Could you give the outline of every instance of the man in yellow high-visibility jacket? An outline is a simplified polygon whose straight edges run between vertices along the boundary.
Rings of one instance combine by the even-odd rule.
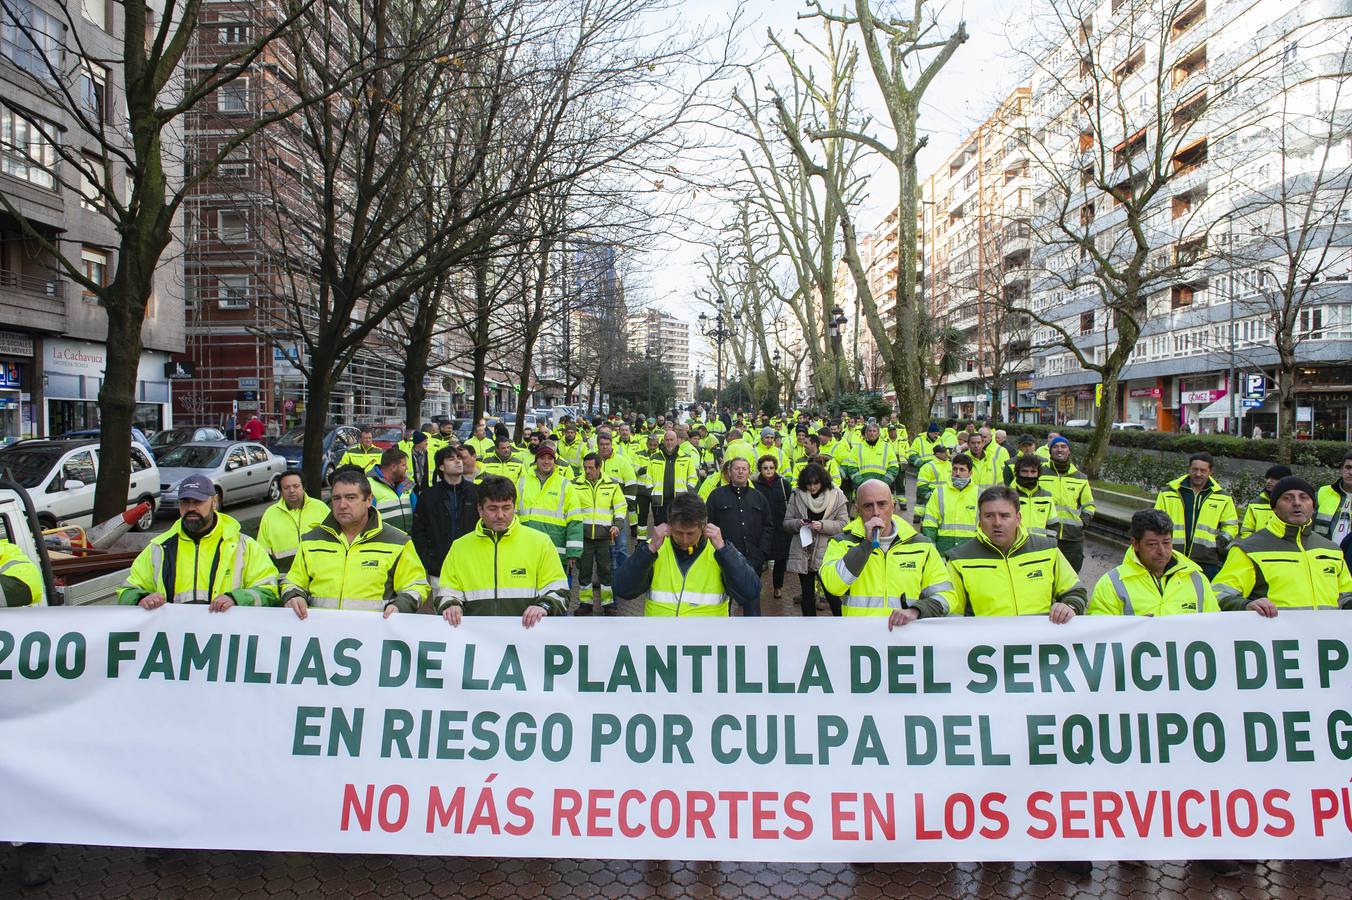
[[[677,496],[671,503],[665,523],[656,525],[651,529],[648,542],[640,545],[616,574],[614,587],[616,595],[632,600],[648,592],[644,615],[653,617],[729,616],[731,599],[742,605],[758,600],[761,586],[760,578],[733,545],[724,541],[720,530],[708,521],[707,508],[696,494],[685,493]]]
[[[1352,609],[1352,575],[1340,549],[1316,530],[1314,524],[1316,491],[1307,481],[1296,476],[1288,476],[1277,483],[1271,492],[1273,516],[1262,529],[1232,546],[1220,571],[1213,582],[1220,605],[1225,610],[1252,610],[1265,617],[1275,617],[1280,609]]]
[[[1084,555],[1083,542],[1085,526],[1097,510],[1088,478],[1070,462],[1070,443],[1063,437],[1057,436],[1049,444],[1051,459],[1045,466],[1041,481],[1042,488],[1052,495],[1056,503],[1056,517],[1047,524],[1056,532],[1057,546],[1077,573],[1082,568]]]
[[[1199,566],[1173,547],[1174,522],[1161,509],[1135,511],[1130,522],[1130,544],[1122,564],[1112,569],[1097,581],[1087,612],[1092,615],[1128,615],[1159,616],[1198,612],[1217,612],[1219,608],[1213,589]]]
[[[1352,534],[1352,451],[1348,451],[1343,460],[1338,478],[1329,484],[1320,486],[1316,498],[1316,529],[1336,545],[1342,546]]]
[[[323,522],[305,534],[292,566],[283,582],[282,602],[304,620],[310,608],[380,612],[387,618],[395,612],[415,613],[429,593],[426,571],[408,534],[384,524],[372,502],[371,484],[360,472],[343,468],[335,475],[330,498],[331,513]]]
[[[24,552],[21,548],[7,540],[0,539],[0,588],[4,601],[0,608],[9,608],[46,605],[45,591],[41,570]]]
[[[179,519],[172,528],[154,539],[136,558],[123,585],[117,590],[117,602],[122,605],[138,605],[150,611],[168,603],[208,604],[212,612],[223,612],[234,606],[277,606],[278,573],[266,551],[254,540],[241,532],[239,522],[217,511],[218,498],[213,481],[203,475],[193,475],[180,481],[178,492]]]
[[[558,554],[548,536],[525,525],[515,516],[516,486],[502,477],[485,477],[478,486],[479,521],[474,530],[453,542],[440,572],[437,603],[442,616],[452,627],[459,627],[465,615],[497,615],[520,616],[523,627],[532,628],[549,615],[566,615],[569,586]]]
[[[1164,511],[1174,523],[1174,548],[1199,565],[1208,578],[1214,577],[1220,568],[1221,557],[1230,543],[1238,536],[1239,522],[1233,498],[1212,476],[1213,459],[1209,453],[1201,452],[1189,456],[1189,473],[1173,481],[1156,496],[1155,508]]]
[[[583,457],[583,476],[573,482],[575,500],[573,518],[581,523],[582,550],[578,562],[579,600],[578,615],[592,615],[594,598],[599,595],[603,615],[615,615],[613,587],[612,546],[627,530],[627,506],[622,485],[603,474],[601,457],[596,453],[589,453]],[[593,578],[599,583],[594,587]]]
[[[305,491],[299,471],[286,471],[280,478],[281,499],[265,511],[259,524],[257,541],[268,553],[282,575],[288,571],[299,547],[302,536],[325,519],[329,513],[329,508],[323,501],[310,496]]]
[[[1087,597],[1076,573],[1051,539],[1029,535],[1021,525],[1020,503],[1016,492],[1005,485],[984,490],[979,499],[979,532],[977,537],[953,549],[949,554],[948,568],[953,582],[955,614],[982,616],[1046,615],[1053,623],[1062,624],[1086,610]]]
[[[951,462],[951,476],[947,483],[939,485],[926,502],[922,520],[922,533],[934,543],[941,554],[975,537],[977,530],[977,502],[981,488],[974,482],[972,462],[968,455],[960,453]]]
[[[844,616],[888,616],[889,629],[921,617],[945,616],[950,612],[952,584],[937,548],[895,513],[895,503],[890,486],[874,478],[860,484],[856,499],[857,516],[828,543],[818,575],[827,594],[840,596]]]
[[[373,432],[368,429],[362,429],[359,434],[359,443],[345,451],[339,462],[339,466],[353,465],[358,467],[364,471],[368,471],[380,462],[382,450],[373,444]]]

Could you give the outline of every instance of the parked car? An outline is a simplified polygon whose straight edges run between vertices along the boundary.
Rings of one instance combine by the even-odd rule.
[[[1068,419],[1063,423],[1065,428],[1093,428],[1093,421],[1086,419]]]
[[[323,465],[322,474],[323,480],[327,483],[333,470],[349,447],[359,443],[361,429],[345,425],[333,427],[325,436],[323,443]],[[294,428],[284,434],[271,445],[271,449],[285,459],[289,468],[300,469],[302,462],[304,428]]]
[[[165,429],[154,433],[149,440],[149,445],[154,455],[157,460],[170,449],[179,445],[191,442],[214,441],[225,440],[226,436],[221,430],[213,427],[187,427]]]
[[[67,432],[59,436],[61,439],[99,440],[101,433],[100,428],[93,428]],[[131,430],[133,441],[139,444],[149,452],[153,454],[153,448],[148,437],[140,428],[133,426]]]
[[[81,439],[24,440],[0,451],[0,470],[8,469],[16,481],[27,489],[33,500],[41,527],[50,529],[59,525],[92,526],[95,487],[99,474],[99,445],[97,440]],[[160,498],[160,474],[151,453],[136,442],[130,448],[132,469],[128,492],[128,508],[148,500],[152,509],[135,524],[136,530],[147,530],[153,526],[155,508]]]
[[[1136,430],[1143,431],[1148,430],[1144,424],[1137,422],[1112,422],[1111,429],[1117,431]]]
[[[286,459],[256,442],[216,440],[181,444],[167,451],[160,460],[160,488],[165,509],[178,502],[177,492],[180,481],[192,475],[205,475],[215,483],[221,506],[253,500],[275,501],[280,495],[280,477],[287,467]]]
[[[389,423],[378,425],[370,426],[373,436],[372,443],[383,450],[397,445],[402,437],[404,427],[403,423]]]

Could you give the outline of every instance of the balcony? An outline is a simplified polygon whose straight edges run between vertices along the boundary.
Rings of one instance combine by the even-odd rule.
[[[1026,288],[1031,278],[1032,271],[1031,268],[1026,266],[1017,266],[1006,270],[1003,274],[1003,279],[1002,284],[1006,287],[1010,287],[1018,284],[1022,284]]]
[[[60,333],[66,329],[65,301],[65,284],[56,278],[40,278],[0,269],[0,324]]]

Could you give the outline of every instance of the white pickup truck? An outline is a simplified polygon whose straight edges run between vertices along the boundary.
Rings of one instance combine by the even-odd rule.
[[[127,578],[128,569],[124,568],[65,584],[57,584],[45,542],[41,539],[41,529],[36,511],[24,488],[10,480],[0,477],[0,536],[21,548],[28,557],[38,563],[43,575],[48,605],[76,605],[109,604],[115,602],[117,587]]]

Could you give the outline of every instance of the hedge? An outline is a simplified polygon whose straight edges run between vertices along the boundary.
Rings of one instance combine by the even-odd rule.
[[[1117,449],[1137,448],[1183,453],[1208,452],[1219,458],[1233,458],[1263,461],[1276,461],[1280,442],[1273,439],[1255,440],[1227,435],[1213,435],[1133,430],[1121,430],[1110,432],[1109,447]],[[1320,440],[1293,441],[1293,465],[1340,468],[1350,445],[1344,442]],[[1089,444],[1093,429],[1069,428],[1034,424],[1004,423],[991,426],[1005,429],[1012,440],[1024,433],[1042,439],[1051,431],[1057,431],[1076,443]]]

